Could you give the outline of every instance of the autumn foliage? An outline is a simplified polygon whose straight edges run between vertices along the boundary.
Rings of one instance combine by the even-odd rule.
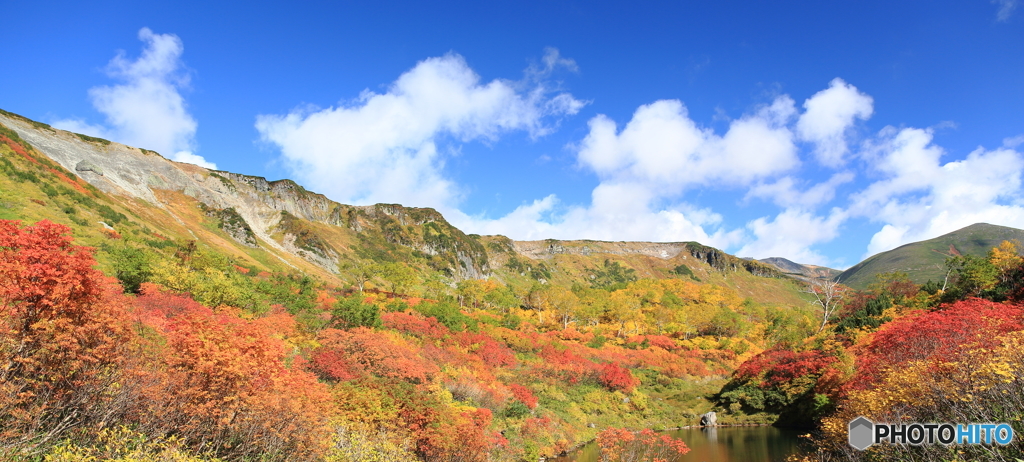
[[[123,295],[117,283],[93,269],[92,250],[72,245],[67,227],[46,222],[23,228],[16,222],[0,222],[0,359],[3,363],[0,385],[0,441],[12,443],[33,441],[37,444],[91,428],[129,422],[154,437],[171,434],[194,449],[235,457],[252,456],[305,459],[322,452],[327,437],[324,433],[326,390],[296,357],[288,367],[290,349],[280,335],[294,334],[295,323],[288,315],[272,314],[256,320],[241,319],[237,310],[226,308],[216,311],[183,296],[167,293],[152,284],[144,285],[142,295],[133,300]]]
[[[0,444],[48,454],[61,461],[100,454],[128,454],[130,446],[185,459],[198,455],[234,460],[357,460],[376,457],[415,458],[432,461],[529,459],[558,453],[595,433],[586,427],[588,415],[615,420],[619,411],[653,414],[643,393],[637,370],[675,381],[726,371],[737,363],[737,355],[718,340],[679,337],[650,332],[618,337],[615,332],[638,329],[638,321],[618,322],[609,330],[579,329],[564,312],[558,324],[542,325],[484,311],[490,308],[511,310],[507,288],[493,283],[464,285],[467,291],[479,285],[474,312],[446,302],[392,303],[386,295],[351,296],[304,278],[255,271],[189,244],[179,247],[171,257],[153,260],[149,280],[140,277],[127,296],[117,282],[94,269],[93,250],[73,245],[68,228],[47,222],[25,227],[16,222],[0,222],[0,358],[4,365],[0,387]],[[627,286],[624,300],[638,301],[653,289]],[[560,303],[573,300],[566,291],[547,293]],[[110,246],[130,246],[132,238],[126,234]],[[670,290],[694,288],[667,284]],[[632,404],[618,393],[632,394]]]
[[[0,373],[0,440],[15,441],[36,438],[49,439],[83,425],[99,422],[123,411],[117,383],[121,381],[123,361],[134,341],[125,301],[115,282],[93,269],[92,250],[73,245],[67,227],[45,221],[24,228],[18,222],[0,221]]]
[[[885,325],[864,345],[858,348],[857,375],[849,386],[858,389],[863,389],[871,386],[887,371],[900,368],[914,361],[935,360],[939,361],[955,357],[967,350],[978,348],[990,348],[998,345],[1003,334],[1024,329],[1024,310],[1019,306],[1010,305],[979,299],[972,299],[940,307],[933,311],[918,311]]]
[[[322,403],[329,400],[326,387],[307,371],[301,358],[291,358],[289,344],[279,336],[295,335],[295,322],[288,314],[277,312],[256,320],[242,319],[236,310],[226,307],[216,310],[201,305],[186,297],[168,293],[156,286],[146,284],[137,300],[138,316],[163,336],[164,346],[154,352],[147,369],[139,372],[140,411],[136,418],[152,435],[175,434],[197,447],[235,456],[254,456],[258,454],[287,454],[293,458],[308,458],[320,452],[325,439],[324,422],[331,416],[324,414]]]
[[[602,462],[638,462],[642,461],[663,462],[676,459],[686,454],[690,451],[686,444],[681,440],[646,429],[640,432],[633,432],[623,428],[616,428],[612,427],[599,432],[597,439]]]
[[[608,363],[601,367],[600,383],[612,390],[622,391],[628,393],[632,391],[640,382],[632,376],[631,372],[615,363]]]

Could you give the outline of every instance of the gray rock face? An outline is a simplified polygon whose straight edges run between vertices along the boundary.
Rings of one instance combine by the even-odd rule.
[[[331,272],[336,272],[339,254],[328,245],[318,248],[281,228],[283,213],[311,222],[346,227],[356,232],[363,232],[360,222],[352,218],[353,213],[360,212],[372,217],[376,214],[385,214],[404,225],[445,220],[437,211],[421,212],[415,218],[406,214],[402,206],[346,206],[333,201],[322,195],[308,191],[291,180],[268,181],[264,178],[207,169],[199,166],[171,161],[152,151],[140,149],[113,142],[107,143],[91,142],[72,133],[56,129],[40,129],[25,121],[0,114],[0,123],[13,130],[36,149],[105,193],[141,200],[166,210],[172,217],[181,222],[160,199],[159,191],[175,191],[194,198],[207,207],[221,220],[222,229],[237,242],[248,247],[261,247],[298,256]],[[457,261],[453,270],[457,279],[485,277],[489,272],[485,259],[472,249],[454,248]],[[432,256],[446,250],[432,246],[428,243],[416,249]]]
[[[717,417],[716,412],[712,411],[702,415],[700,421],[700,426],[717,426]]]
[[[515,241],[511,244],[516,252],[532,259],[548,259],[557,254],[573,254],[587,256],[594,254],[624,255],[637,254],[664,259],[668,259],[678,256],[686,247],[685,243],[618,242],[590,241],[567,241],[548,240],[544,241]]]
[[[75,171],[82,172],[92,172],[102,176],[104,175],[103,170],[99,167],[92,163],[87,160],[84,160],[75,165]]]
[[[166,210],[155,191],[178,191],[218,210],[234,209],[241,222],[251,227],[252,237],[243,229],[232,229],[232,237],[249,246],[257,245],[253,236],[277,251],[298,254],[287,245],[271,238],[271,229],[281,221],[281,211],[286,211],[298,217],[311,221],[325,222],[333,202],[321,195],[308,192],[289,180],[270,182],[262,178],[212,171],[195,165],[170,161],[154,152],[139,149],[114,142],[107,144],[89,142],[69,132],[58,130],[41,130],[24,121],[0,115],[0,123],[12,130],[38,150],[105,193],[139,199]],[[328,259],[312,259],[312,263],[336,272],[335,263]]]

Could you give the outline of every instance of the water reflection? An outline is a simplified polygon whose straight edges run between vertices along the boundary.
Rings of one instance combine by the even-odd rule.
[[[718,443],[717,435],[718,427],[705,427],[701,429],[701,430],[704,435],[706,439],[709,443]]]
[[[771,427],[709,427],[684,429],[667,432],[671,436],[682,439],[691,449],[688,454],[678,459],[678,462],[780,462],[798,451],[798,438],[799,432]],[[595,443],[591,443],[573,454],[556,460],[560,462],[599,462],[599,451]]]

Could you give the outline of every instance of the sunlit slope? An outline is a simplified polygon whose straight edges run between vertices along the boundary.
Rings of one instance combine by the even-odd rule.
[[[913,282],[921,284],[930,280],[938,282],[942,281],[945,275],[945,259],[956,254],[982,256],[1005,240],[1016,240],[1024,242],[1024,230],[983,223],[978,223],[933,239],[907,244],[886,252],[879,253],[848,269],[838,276],[839,281],[854,288],[863,289],[876,280],[874,275],[897,271],[907,273]]]
[[[351,283],[353,268],[372,263],[400,262],[413,268],[422,284],[435,279],[451,285],[463,279],[491,277],[523,289],[535,284],[592,285],[594,273],[609,262],[619,264],[640,278],[684,278],[726,286],[757,302],[790,305],[807,303],[800,295],[799,284],[770,265],[738,258],[695,242],[663,243],[575,241],[513,241],[505,237],[468,235],[451,225],[436,210],[389,204],[354,206],[337,203],[290,180],[269,181],[264,178],[213,170],[168,160],[155,152],[68,132],[0,110],[0,121],[24,146],[25,156],[7,148],[3,155],[13,166],[8,174],[0,176],[0,218],[31,222],[46,219],[70,225],[84,244],[99,246],[108,239],[107,227],[157,246],[170,246],[193,240],[247,266],[268,270],[300,271],[334,283]],[[126,216],[123,221],[101,223],[100,204]],[[85,206],[77,195],[52,192],[58,186],[70,191],[80,187],[96,204]],[[37,182],[21,179],[14,171],[37,172]]]
[[[808,265],[797,263],[782,257],[773,257],[764,259],[758,261],[774,266],[784,273],[793,277],[803,280],[808,281],[812,279],[831,279],[838,275],[841,271],[826,267],[813,265]]]

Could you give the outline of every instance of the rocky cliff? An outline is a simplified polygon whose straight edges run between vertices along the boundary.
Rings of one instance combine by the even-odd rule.
[[[633,262],[646,275],[682,264],[686,260],[719,272],[745,271],[757,276],[777,278],[783,274],[770,265],[739,259],[722,251],[693,242],[658,243],[638,242],[559,241],[555,240],[515,242],[500,236],[470,236],[448,223],[435,209],[413,208],[392,204],[354,206],[337,203],[288,179],[270,181],[265,178],[203,168],[195,165],[171,161],[155,152],[61,130],[0,110],[0,122],[40,152],[112,198],[121,198],[125,210],[150,208],[170,218],[198,240],[204,226],[212,226],[223,232],[221,239],[239,255],[248,255],[248,249],[262,249],[292,267],[308,263],[331,275],[346,261],[417,261],[456,280],[486,277],[518,258],[549,261],[554,255],[583,257],[575,266],[581,268],[595,266],[586,257],[594,256],[596,261],[611,257]],[[540,274],[551,276],[547,266],[537,262]]]
[[[486,252],[483,247],[449,224],[435,210],[404,207],[396,204],[381,204],[370,206],[351,206],[337,203],[320,194],[310,192],[291,180],[268,181],[264,178],[208,169],[194,165],[172,161],[155,152],[61,130],[9,113],[0,113],[0,124],[10,128],[39,151],[107,194],[139,200],[159,208],[184,225],[186,221],[177,216],[165,193],[175,192],[194,199],[207,217],[217,220],[221,229],[241,245],[254,248],[265,247],[297,256],[330,272],[336,272],[343,248],[346,236],[327,236],[350,231],[371,242],[375,238],[385,243],[404,246],[442,260],[438,264],[458,279],[483,277],[488,271]]]

